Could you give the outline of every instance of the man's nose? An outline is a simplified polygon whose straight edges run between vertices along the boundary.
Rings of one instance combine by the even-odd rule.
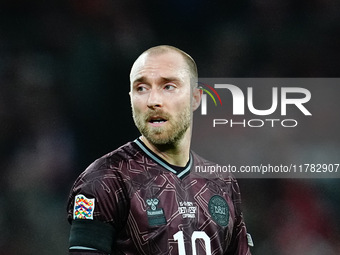
[[[156,89],[151,89],[151,91],[150,91],[147,103],[147,105],[149,108],[153,108],[162,107],[162,100],[161,91],[158,90],[160,89],[154,88]]]

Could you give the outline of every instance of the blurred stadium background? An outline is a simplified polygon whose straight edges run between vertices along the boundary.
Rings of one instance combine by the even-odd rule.
[[[0,254],[67,254],[69,225],[66,220],[66,204],[69,190],[76,177],[96,158],[137,137],[138,133],[131,118],[128,92],[129,88],[128,76],[132,63],[141,52],[151,46],[162,44],[174,45],[190,53],[197,61],[200,77],[339,77],[340,41],[340,2],[335,0],[325,0],[227,1],[179,0],[171,1],[93,0],[45,1],[1,0],[0,5],[0,232]],[[338,180],[294,180],[290,179],[254,180],[241,179],[240,183],[248,229],[253,236],[255,246],[252,250],[252,254],[305,255],[331,255],[340,254],[340,223],[338,214],[340,210],[340,189]],[[334,137],[327,138],[335,141],[335,150],[339,151],[339,135],[333,130]],[[242,151],[242,157],[254,156],[251,147]],[[314,124],[327,134],[327,125],[320,125],[317,118]],[[294,134],[295,142],[299,143],[299,134]],[[263,134],[263,140],[270,144],[267,135]],[[331,117],[339,121],[339,115]],[[244,139],[245,148],[248,142]]]

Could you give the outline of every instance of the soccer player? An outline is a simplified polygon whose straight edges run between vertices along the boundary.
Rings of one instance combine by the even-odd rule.
[[[247,233],[240,206],[240,191],[236,180],[231,176],[223,177],[217,176],[200,176],[192,170],[197,166],[208,166],[214,164],[199,156],[190,150],[193,111],[199,107],[202,93],[197,86],[197,69],[194,60],[186,53],[174,47],[162,45],[151,48],[141,54],[133,64],[130,75],[131,88],[130,94],[133,117],[135,123],[141,134],[137,139],[96,160],[76,180],[70,194],[68,205],[68,218],[71,224],[69,253],[73,255],[80,254],[172,254],[189,255],[208,254],[231,254],[246,255],[250,254],[249,247],[251,241]]]

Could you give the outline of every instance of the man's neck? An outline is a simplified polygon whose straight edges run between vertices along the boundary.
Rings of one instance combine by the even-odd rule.
[[[147,147],[157,155],[163,159],[170,164],[183,167],[186,165],[189,159],[190,149],[190,138],[183,137],[183,138],[178,144],[174,145],[157,145],[153,144],[147,140],[143,135],[141,139]]]

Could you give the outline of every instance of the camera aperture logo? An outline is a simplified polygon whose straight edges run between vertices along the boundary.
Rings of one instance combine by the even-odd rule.
[[[214,118],[212,123],[213,127],[224,125],[231,127],[247,127],[256,128],[267,126],[274,127],[278,126],[285,127],[295,127],[299,124],[297,119],[279,118],[271,118],[271,114],[278,113],[282,116],[287,116],[287,111],[297,111],[297,110],[305,116],[312,116],[311,112],[308,110],[306,105],[311,99],[311,93],[308,89],[300,87],[270,87],[271,91],[266,91],[266,95],[260,95],[260,98],[265,98],[265,101],[271,102],[270,107],[266,106],[265,109],[259,109],[254,106],[254,91],[257,88],[247,87],[244,93],[241,88],[232,84],[220,84],[208,85],[207,83],[199,82],[198,81],[199,87],[203,92],[201,104],[201,115],[207,115],[208,111],[207,94],[211,98],[216,106],[218,105],[216,97],[222,107],[221,91],[223,93],[227,92],[231,94],[232,98],[232,102],[224,105],[223,109],[229,112],[232,108],[232,116],[241,116],[246,114],[246,110],[251,114],[258,116],[266,116],[265,119],[259,117],[250,119],[240,119],[239,117],[236,119]],[[271,98],[267,97],[271,92]]]
[[[201,86],[204,86],[210,89],[217,97],[222,107],[222,102],[220,97],[219,95],[214,88],[207,84],[201,83],[203,82],[198,82],[199,85],[202,85],[198,88],[200,89],[204,92],[206,92],[212,99],[216,107],[217,105],[217,103],[214,97],[210,91],[206,89],[205,89]],[[202,115],[206,115],[207,111],[207,98],[206,94],[203,94],[202,97],[202,106],[201,111]]]

